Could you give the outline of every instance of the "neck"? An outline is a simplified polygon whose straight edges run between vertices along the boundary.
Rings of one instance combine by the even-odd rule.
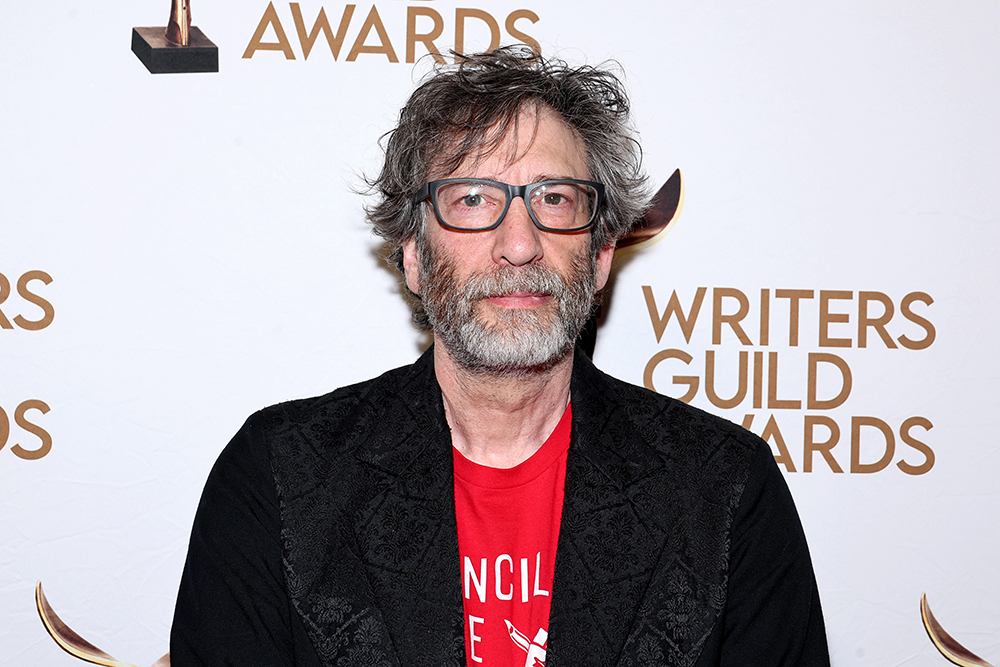
[[[526,460],[539,449],[555,428],[564,413],[569,401],[573,359],[573,352],[544,369],[517,374],[500,375],[469,370],[457,364],[441,341],[436,341],[434,352],[435,373],[443,395],[443,401],[454,447],[467,458],[479,464],[497,468],[511,468]]]

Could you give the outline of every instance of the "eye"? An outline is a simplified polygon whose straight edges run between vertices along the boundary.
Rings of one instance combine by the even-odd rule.
[[[489,215],[488,211],[494,210],[503,205],[504,192],[487,183],[464,181],[455,181],[442,184],[438,191],[438,201],[441,211],[447,216],[460,215],[464,216],[477,215]]]
[[[551,209],[561,209],[575,206],[576,200],[576,193],[572,187],[566,184],[556,183],[551,183],[535,190],[531,196],[532,200],[535,205]]]

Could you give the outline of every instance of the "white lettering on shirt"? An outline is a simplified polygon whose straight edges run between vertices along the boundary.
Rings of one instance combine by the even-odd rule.
[[[540,551],[536,555],[535,567],[534,588],[533,595],[541,595],[548,596],[550,591],[540,589],[539,581],[540,573]],[[526,584],[524,588],[527,588]]]
[[[481,637],[475,634],[475,627],[477,623],[484,623],[486,619],[470,615],[469,617],[469,632],[470,636],[469,641],[471,649],[471,653],[470,653],[472,660],[481,663],[483,662],[482,657],[476,655],[476,644],[481,641]]]
[[[550,596],[550,591],[541,588],[541,552],[537,552],[534,561],[534,574],[532,587],[531,558],[519,558],[519,576],[515,576],[513,556],[501,553],[490,568],[488,558],[478,558],[478,565],[468,556],[464,556],[463,577],[465,599],[470,599],[475,591],[475,596],[484,604],[487,600],[487,592],[490,588],[488,576],[490,570],[494,573],[493,589],[498,599],[508,601],[513,599],[515,586],[520,590],[520,602],[528,602],[533,596]]]
[[[486,571],[487,565],[487,558],[482,558],[480,562],[480,573],[478,578],[470,557],[465,556],[464,589],[464,594],[466,599],[470,599],[470,581],[474,586],[481,602],[486,603],[486,593],[487,575]],[[536,570],[536,589],[538,576]]]
[[[521,583],[521,601],[527,603],[529,598],[529,591],[528,562],[528,558],[521,558],[520,561]]]
[[[495,563],[495,587],[497,598],[501,600],[511,600],[513,596],[513,591],[514,585],[512,580],[510,584],[508,593],[503,593],[502,588],[501,563],[505,561],[508,563],[509,572],[513,579],[513,560],[509,554],[501,554],[497,559]]]

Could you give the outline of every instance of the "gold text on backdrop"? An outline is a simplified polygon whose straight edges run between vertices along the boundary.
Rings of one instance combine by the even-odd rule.
[[[710,322],[710,348],[695,354],[676,348],[659,350],[648,359],[642,376],[645,387],[655,390],[656,377],[672,368],[671,383],[686,389],[679,399],[689,403],[701,392],[714,407],[725,410],[743,409],[742,426],[755,430],[776,449],[776,460],[791,472],[813,472],[816,454],[831,472],[874,473],[887,469],[894,459],[899,470],[911,475],[925,474],[934,466],[935,454],[919,433],[932,430],[934,424],[924,416],[909,416],[895,425],[867,413],[838,419],[818,412],[841,408],[850,397],[856,380],[844,352],[833,353],[830,348],[850,349],[925,350],[936,341],[936,329],[914,304],[932,305],[935,300],[925,292],[909,292],[897,302],[881,291],[818,290],[797,289],[761,289],[754,316],[747,291],[729,287],[697,288],[692,298],[682,301],[674,289],[662,310],[651,285],[641,286],[656,342],[661,342],[672,320],[689,346],[703,311],[711,309]],[[785,434],[802,432],[801,458],[793,457]],[[791,368],[806,380],[790,390],[786,381],[779,383]],[[797,425],[789,425],[788,411],[805,411]],[[801,350],[801,342],[809,339],[819,350]],[[843,446],[833,451],[840,442],[849,440],[840,434],[850,433],[848,454]],[[783,349],[731,350],[734,343],[740,346]],[[707,294],[711,293],[711,306],[704,308]],[[749,411],[776,411],[759,416]]]
[[[11,447],[11,452],[17,457],[27,460],[36,460],[42,458],[50,452],[52,445],[52,436],[43,428],[27,419],[28,410],[36,410],[43,414],[49,413],[50,407],[43,401],[31,399],[24,401],[17,405],[13,413],[15,425],[25,432],[38,438],[39,443],[36,448],[30,449],[17,442]],[[12,429],[9,417],[6,411],[0,406],[0,451],[4,448],[11,437]]]
[[[11,286],[11,281],[4,275],[0,273],[0,330],[14,330],[39,331],[51,326],[55,317],[55,309],[51,301],[42,296],[38,286],[31,284],[36,281],[48,286],[54,280],[47,272],[32,269],[17,277],[15,291]],[[22,432],[38,439],[38,443],[30,443],[19,435],[14,435],[14,443],[10,450],[16,457],[27,460],[37,460],[48,454],[52,446],[52,437],[46,430],[29,418],[29,411],[35,410],[45,415],[51,408],[42,400],[30,399],[19,402],[11,412],[0,405],[0,450],[4,449],[12,437],[12,433]],[[9,415],[13,415],[13,424]]]
[[[44,271],[33,270],[23,274],[16,280],[16,291],[19,299],[7,304],[8,300],[12,295],[11,283],[6,276],[0,273],[0,329],[11,329],[18,328],[31,331],[41,330],[52,324],[55,313],[54,308],[50,302],[28,286],[33,281],[39,281],[46,285],[52,283],[52,277]],[[38,319],[29,319],[19,310],[25,305],[16,301],[25,301],[41,309],[42,313]],[[9,317],[4,312],[5,308],[8,314],[17,310],[17,314]]]
[[[459,54],[466,53],[467,32],[470,28],[478,32],[487,29],[490,37],[489,47],[476,43],[470,51],[491,51],[500,45],[502,37],[499,19],[486,10],[474,8],[456,8],[451,28],[452,40],[442,39],[447,25],[444,15],[432,8],[424,6],[407,6],[405,17],[405,34],[392,37],[382,16],[401,19],[401,7],[397,5],[383,6],[382,14],[374,4],[366,12],[357,10],[357,5],[349,4],[330,12],[334,17],[340,12],[336,30],[332,27],[325,6],[320,6],[312,28],[308,28],[300,3],[290,2],[289,9],[303,59],[308,59],[321,33],[335,62],[338,58],[349,32],[355,37],[344,61],[355,62],[360,54],[380,55],[390,63],[400,63],[397,47],[404,44],[405,63],[414,63],[417,57],[417,44],[421,49],[420,55],[429,54],[439,63],[446,62],[442,55],[452,49]],[[296,60],[296,55],[284,26],[288,24],[288,19],[283,23],[273,2],[269,2],[242,57],[249,60],[259,51],[281,51],[286,60]],[[507,36],[518,42],[523,42],[540,54],[541,48],[538,41],[521,30],[524,22],[536,23],[540,19],[536,13],[527,9],[518,9],[508,13],[503,22]],[[264,41],[266,35],[273,35],[274,41]],[[402,25],[398,19],[395,24]]]

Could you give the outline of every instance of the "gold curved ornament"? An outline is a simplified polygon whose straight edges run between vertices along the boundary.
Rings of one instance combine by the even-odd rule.
[[[137,667],[128,663],[120,662],[105,652],[88,642],[66,625],[55,612],[47,600],[40,581],[36,584],[35,595],[36,605],[40,618],[48,633],[59,646],[68,653],[81,660],[106,667]],[[152,667],[170,667],[169,652],[155,662]]]
[[[994,667],[990,664],[971,652],[949,635],[938,622],[931,612],[925,593],[922,593],[920,604],[921,615],[924,626],[932,642],[942,655],[953,663],[962,667]]]
[[[683,205],[685,192],[681,171],[677,168],[670,177],[653,197],[650,208],[643,217],[630,231],[627,235],[618,241],[615,252],[619,256],[646,248],[662,240],[677,222]]]

